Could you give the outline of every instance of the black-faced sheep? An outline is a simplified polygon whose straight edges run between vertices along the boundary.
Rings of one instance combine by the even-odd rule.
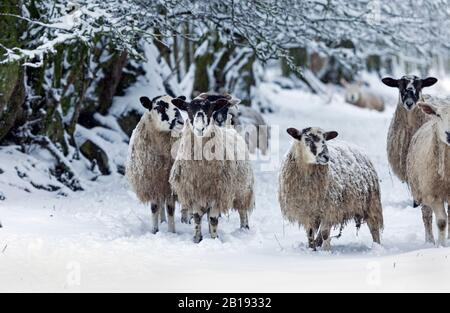
[[[363,83],[349,83],[342,79],[341,83],[346,89],[345,98],[347,103],[354,105],[361,108],[365,108],[375,110],[381,112],[385,110],[385,104],[383,98],[364,88]]]
[[[436,216],[439,233],[438,245],[446,246],[446,240],[447,214],[444,207],[449,204],[450,193],[450,99],[442,100],[435,98],[433,102],[419,103],[418,105],[431,119],[416,132],[411,142],[407,160],[407,175],[410,188],[415,199],[419,201],[424,207],[424,220],[427,242],[434,242],[432,226],[432,211]]]
[[[385,78],[381,81],[387,86],[399,89],[399,99],[397,107],[388,132],[387,145],[388,160],[394,173],[402,182],[406,182],[407,178],[406,171],[406,161],[411,140],[416,132],[429,118],[417,107],[417,102],[423,99],[422,92],[423,88],[433,86],[438,79],[430,77],[425,79],[421,79],[416,76],[403,76],[401,79]]]
[[[330,249],[331,238],[330,233],[332,229],[338,227],[342,228],[350,221],[355,220],[358,227],[366,221],[375,243],[380,243],[380,232],[383,227],[383,218],[378,177],[373,165],[367,157],[356,149],[342,142],[328,145],[326,142],[338,136],[337,132],[325,132],[319,128],[308,128],[301,131],[291,127],[288,132],[295,140],[282,166],[279,183],[279,202],[283,215],[291,222],[304,227],[307,233],[310,248],[315,249],[323,244],[325,250]]]
[[[160,213],[164,221],[165,211],[167,207],[168,219],[168,227],[170,232],[175,232],[174,212],[175,208],[175,197],[170,186],[169,181],[170,172],[174,161],[172,154],[172,147],[177,139],[172,132],[181,132],[184,122],[178,109],[171,102],[173,97],[167,96],[163,96],[151,100],[145,96],[140,99],[142,105],[147,109],[134,131],[130,141],[128,157],[126,169],[126,175],[131,186],[140,201],[145,204],[150,203],[151,207],[153,225],[152,228],[152,233],[158,232],[159,228],[159,222],[158,218]]]
[[[252,108],[244,106],[236,106],[229,108],[227,107],[215,113],[214,118],[216,125],[226,127],[234,127],[244,138],[247,144],[250,153],[255,154],[259,148],[263,155],[267,155],[270,142],[270,128],[264,119],[261,113]]]
[[[252,167],[248,159],[248,152],[243,138],[234,130],[216,126],[213,121],[212,116],[215,112],[225,107],[234,105],[224,98],[212,102],[203,97],[198,97],[189,103],[179,98],[173,99],[172,103],[181,110],[187,111],[189,117],[188,122],[183,131],[176,159],[171,172],[170,181],[173,191],[177,194],[179,202],[186,208],[192,208],[194,215],[195,229],[194,242],[198,243],[202,240],[201,221],[204,214],[209,213],[210,234],[213,239],[217,237],[218,220],[219,214],[227,213],[231,208],[238,210],[241,217],[241,227],[245,227],[245,217],[254,207],[254,193],[253,188],[254,180]]]

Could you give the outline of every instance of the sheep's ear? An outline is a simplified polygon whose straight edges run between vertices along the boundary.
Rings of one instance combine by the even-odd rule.
[[[399,86],[399,80],[397,80],[392,78],[386,77],[388,78],[383,78],[382,81],[384,84],[390,87],[394,88],[398,88]]]
[[[208,99],[208,93],[203,93],[199,94],[196,98],[200,98],[205,100]]]
[[[437,115],[436,109],[431,106],[431,105],[421,102],[417,104],[422,110],[425,114],[432,115]]]
[[[433,77],[429,77],[427,78],[422,80],[422,87],[428,87],[432,86],[438,82],[438,79]]]
[[[149,110],[151,110],[153,106],[153,104],[151,100],[147,97],[142,97],[141,96],[140,101],[143,107]]]
[[[186,100],[186,97],[182,96],[175,98],[171,101],[173,105],[174,105],[179,109],[183,111],[187,111],[188,107],[188,103],[184,100]]]
[[[288,128],[287,131],[288,134],[295,139],[300,140],[301,140],[302,136],[302,134],[298,129],[294,128]]]
[[[336,138],[337,136],[338,138],[338,132],[334,131],[329,131],[331,132],[326,132],[324,135],[326,141],[329,141]]]
[[[228,101],[230,102],[232,106],[238,106],[241,102],[241,100],[237,98],[233,98]]]
[[[226,99],[224,97],[223,99],[219,99],[211,103],[213,110],[213,112],[218,111],[226,107],[229,107],[233,105]]]

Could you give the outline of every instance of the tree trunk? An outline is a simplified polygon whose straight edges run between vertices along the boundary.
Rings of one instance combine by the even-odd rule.
[[[20,63],[15,62],[0,66],[0,143],[14,126],[17,120],[23,111],[23,105],[25,101],[24,71]],[[21,47],[20,37],[22,34],[23,22],[14,17],[2,16],[0,20],[1,37],[0,42],[7,47]],[[0,6],[0,13],[4,13],[21,15],[21,11],[22,1],[18,0],[3,0]]]

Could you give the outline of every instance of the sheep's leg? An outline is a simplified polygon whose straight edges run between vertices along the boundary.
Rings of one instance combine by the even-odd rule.
[[[315,239],[315,232],[313,228],[309,228],[307,231],[308,243],[309,248],[314,250],[315,252],[316,250],[316,245],[317,243]]]
[[[321,247],[323,243],[322,238],[322,237],[317,234],[319,232],[320,226],[323,223],[318,219],[308,227],[306,227],[306,235],[308,238],[308,244],[309,248],[314,250],[315,252],[317,249],[317,247]],[[317,237],[316,239],[316,235],[318,235]]]
[[[219,216],[220,212],[219,210],[215,208],[211,208],[208,212],[209,212],[208,217],[209,215],[209,222],[210,234],[212,239],[216,239],[218,237],[218,233]]]
[[[159,231],[159,214],[160,208],[158,204],[154,203],[151,204],[152,223],[152,233],[155,234]]]
[[[186,209],[182,209],[181,212],[182,213],[181,222],[186,224],[190,224],[193,217],[193,210],[190,208]]]
[[[167,222],[165,207],[164,203],[161,204],[160,215],[160,222],[163,223]]]
[[[433,232],[433,228],[432,224],[433,220],[433,211],[430,207],[426,206],[422,206],[422,217],[425,229],[425,232],[426,242],[429,243],[435,244],[435,240]]]
[[[250,229],[249,226],[248,212],[245,210],[238,210],[240,218],[240,228],[243,229]]]
[[[446,231],[448,218],[446,213],[444,204],[443,203],[435,202],[432,207],[434,212],[436,216],[437,223],[439,234],[438,245],[445,247],[446,245],[447,236]]]
[[[316,239],[316,235],[320,227],[320,221],[316,221],[315,224],[310,227],[307,227],[307,234],[309,246],[309,248],[314,250],[315,252],[317,249],[316,250],[318,242],[320,247],[322,245],[321,241],[320,244]]]
[[[374,221],[369,219],[367,222],[368,227],[372,236],[373,242],[379,244],[381,244],[380,225],[379,226],[378,222],[374,222]]]
[[[448,238],[450,241],[450,204],[448,207],[448,214],[447,212],[448,218],[448,225],[447,223],[448,229]]]
[[[186,209],[182,209],[181,212],[181,223],[188,224],[189,220],[188,222],[188,210]]]
[[[331,239],[330,235],[331,231],[331,227],[327,226],[322,226],[322,230],[320,232],[318,236],[320,237],[323,243],[322,247],[324,251],[330,251],[331,249]]]
[[[207,219],[208,223],[209,233],[211,233],[211,229],[210,216],[210,212],[211,208],[208,208],[207,211]]]
[[[167,204],[168,223],[168,231],[172,233],[174,233],[176,232],[175,227],[175,202],[173,201],[168,201]]]
[[[205,212],[201,209],[194,209],[194,212],[193,217],[195,225],[194,228],[194,243],[199,243],[203,240],[201,226],[202,218]]]

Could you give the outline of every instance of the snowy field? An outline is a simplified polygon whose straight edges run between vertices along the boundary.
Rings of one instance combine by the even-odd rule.
[[[395,91],[386,94],[391,105],[382,113],[358,109],[344,103],[341,93],[330,93],[333,101],[297,90],[284,90],[273,83],[260,86],[260,95],[273,103],[278,111],[264,117],[280,131],[271,156],[275,167],[270,172],[266,163],[262,161],[255,162],[257,198],[250,231],[240,231],[238,213],[222,218],[219,225],[219,240],[210,240],[207,235],[199,245],[192,242],[193,231],[189,225],[181,225],[177,211],[177,234],[167,234],[167,225],[162,225],[160,233],[151,235],[150,209],[139,204],[134,195],[130,192],[125,179],[117,174],[100,178],[95,182],[87,182],[89,191],[69,193],[67,197],[50,192],[34,190],[29,194],[6,185],[0,173],[0,189],[8,191],[7,199],[0,202],[0,219],[3,225],[0,229],[0,291],[55,291],[64,292],[99,291],[199,292],[214,291],[247,292],[382,291],[450,291],[450,248],[437,249],[424,243],[424,233],[420,210],[413,208],[408,189],[391,174],[386,157],[386,135],[396,100]],[[319,126],[325,129],[338,131],[341,139],[358,145],[369,154],[377,169],[381,180],[385,225],[381,247],[373,247],[369,232],[365,224],[358,233],[353,225],[347,226],[341,239],[332,241],[332,252],[313,252],[307,249],[305,232],[283,221],[277,200],[277,186],[279,163],[292,142],[284,130],[289,127],[305,128],[309,126]],[[8,154],[2,150],[0,167],[5,170]],[[17,152],[9,156],[19,162]]]

